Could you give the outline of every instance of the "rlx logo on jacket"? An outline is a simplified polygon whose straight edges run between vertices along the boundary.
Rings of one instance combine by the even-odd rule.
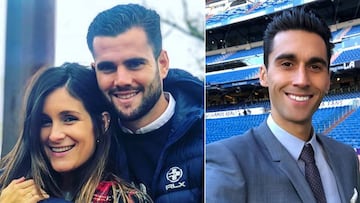
[[[176,166],[171,168],[170,168],[168,172],[166,174],[166,179],[171,183],[166,185],[165,186],[166,190],[179,188],[184,187],[186,187],[185,182],[186,181],[179,181],[183,175],[183,173],[182,169]]]

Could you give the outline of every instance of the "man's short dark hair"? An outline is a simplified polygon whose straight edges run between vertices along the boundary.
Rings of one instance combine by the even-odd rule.
[[[263,46],[264,54],[264,63],[267,68],[268,64],[268,59],[269,55],[273,49],[273,41],[276,34],[282,31],[295,30],[302,30],[317,34],[323,39],[326,46],[327,52],[327,58],[330,66],[330,59],[332,54],[332,50],[334,46],[330,41],[332,36],[329,28],[325,21],[320,17],[315,12],[310,10],[305,7],[296,7],[289,10],[284,11],[279,15],[275,17],[268,25],[265,31],[263,40],[264,42]]]
[[[152,48],[155,58],[158,57],[162,49],[162,39],[160,25],[160,17],[155,11],[136,4],[126,4],[122,5],[118,5],[102,12],[97,15],[90,25],[88,29],[87,37],[87,41],[88,47],[94,57],[93,43],[95,36],[109,36],[114,37],[118,35],[127,31],[132,28],[137,27],[144,29],[145,33],[146,33],[148,42]]]

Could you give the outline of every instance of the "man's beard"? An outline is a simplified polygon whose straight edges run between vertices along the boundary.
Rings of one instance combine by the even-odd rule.
[[[144,95],[143,101],[141,102],[140,106],[135,109],[129,114],[125,114],[122,112],[117,108],[118,115],[121,121],[129,122],[131,121],[135,121],[141,118],[147,114],[148,114],[158,101],[162,93],[162,89],[160,84],[160,80],[161,80],[158,74],[157,74],[150,86],[148,88],[148,94]],[[145,92],[143,87],[141,91]]]

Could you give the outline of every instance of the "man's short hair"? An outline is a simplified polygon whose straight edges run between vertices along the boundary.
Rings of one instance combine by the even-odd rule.
[[[263,46],[264,54],[264,63],[267,68],[268,64],[268,58],[273,49],[273,41],[276,34],[282,31],[295,30],[302,30],[317,34],[323,39],[326,46],[327,52],[327,57],[330,66],[330,59],[332,54],[332,50],[334,46],[330,41],[332,36],[329,28],[325,21],[314,12],[310,10],[305,7],[296,7],[291,9],[284,11],[279,15],[275,17],[268,25],[265,31],[263,40],[264,42]]]
[[[87,36],[87,41],[88,47],[94,57],[93,43],[95,36],[107,36],[114,37],[118,35],[123,33],[132,28],[137,27],[144,29],[147,37],[148,42],[153,49],[154,57],[156,58],[159,56],[162,49],[162,39],[160,25],[160,17],[156,11],[146,8],[137,4],[126,4],[122,5],[118,5],[102,12],[97,15],[89,26]]]

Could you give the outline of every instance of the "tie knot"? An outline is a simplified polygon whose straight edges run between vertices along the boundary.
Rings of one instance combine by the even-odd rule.
[[[315,163],[314,154],[313,148],[312,148],[311,144],[307,144],[305,145],[304,145],[303,149],[300,155],[300,159],[304,161],[306,164],[309,163]]]

